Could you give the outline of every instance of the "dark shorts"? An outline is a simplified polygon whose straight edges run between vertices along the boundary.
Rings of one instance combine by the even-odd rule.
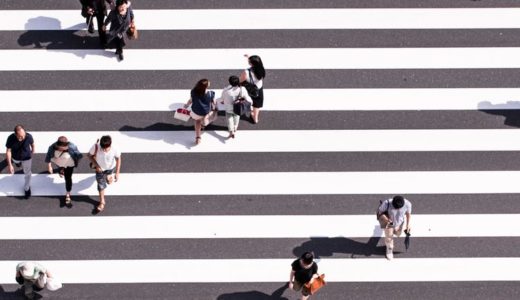
[[[96,173],[97,188],[99,192],[100,191],[106,189],[108,183],[107,180],[107,176],[111,175],[114,173],[114,169],[110,169],[112,170],[106,170],[100,173]]]
[[[262,108],[263,106],[264,95],[263,92],[263,88],[262,88],[260,89],[259,90],[259,96],[254,98],[252,98],[253,103],[252,106],[256,108]]]

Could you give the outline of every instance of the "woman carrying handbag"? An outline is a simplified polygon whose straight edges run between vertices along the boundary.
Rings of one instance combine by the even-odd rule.
[[[49,146],[46,156],[45,161],[48,165],[48,173],[53,174],[53,169],[52,164],[55,164],[59,169],[59,177],[65,177],[65,190],[66,188],[65,204],[68,208],[72,207],[71,197],[72,181],[72,175],[75,167],[77,167],[79,161],[83,155],[79,151],[77,147],[64,136],[60,136],[56,142]]]
[[[291,270],[289,284],[289,288],[297,291],[301,291],[302,295],[301,300],[307,300],[314,293],[325,284],[323,280],[324,275],[318,275],[318,267],[314,261],[314,254],[311,252],[304,252],[300,258],[295,260],[291,265]]]
[[[208,91],[210,84],[209,79],[200,79],[190,93],[190,98],[183,108],[188,108],[191,104],[191,111],[190,115],[195,121],[195,130],[196,136],[195,143],[196,145],[200,144],[201,140],[201,132],[202,126],[210,123],[209,119],[213,109],[217,106],[214,100],[215,96],[215,91]],[[217,115],[213,112],[214,116]]]

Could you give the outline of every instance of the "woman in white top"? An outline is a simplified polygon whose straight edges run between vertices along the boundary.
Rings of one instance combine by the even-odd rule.
[[[226,113],[226,117],[229,134],[229,138],[234,138],[239,125],[240,115],[234,114],[234,104],[237,99],[241,97],[247,101],[252,103],[252,101],[245,88],[240,86],[240,82],[238,76],[229,76],[229,83],[230,85],[223,89],[221,97],[221,104],[224,104]]]
[[[251,82],[256,85],[259,90],[258,97],[251,97],[253,101],[253,110],[251,116],[253,123],[258,123],[259,119],[259,111],[263,106],[263,80],[266,74],[262,61],[260,57],[256,55],[251,56],[245,55],[248,59],[248,61],[250,68],[243,71],[240,76],[240,82]]]

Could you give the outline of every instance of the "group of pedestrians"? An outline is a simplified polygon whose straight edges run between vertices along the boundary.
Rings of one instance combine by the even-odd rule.
[[[99,204],[96,208],[96,212],[102,212],[105,207],[105,198],[104,191],[108,184],[118,180],[121,167],[121,152],[116,148],[112,146],[112,139],[108,134],[100,138],[90,149],[88,153],[91,168],[95,170],[95,176],[100,199]],[[6,160],[9,173],[14,175],[16,167],[22,168],[24,175],[24,190],[25,198],[29,199],[31,196],[32,158],[35,151],[35,143],[31,134],[26,131],[23,125],[16,125],[12,134],[8,136],[6,143]],[[73,183],[72,178],[73,173],[83,155],[75,144],[71,142],[64,136],[59,136],[57,141],[49,146],[45,159],[47,165],[47,169],[50,174],[54,173],[55,166],[58,170],[59,177],[65,177],[65,205],[70,208],[72,205],[71,192]]]
[[[258,55],[245,55],[248,60],[250,68],[242,71],[239,77],[233,75],[228,78],[228,84],[223,90],[221,96],[218,100],[214,97],[216,92],[209,90],[210,82],[207,78],[199,80],[190,92],[190,98],[184,106],[186,108],[192,107],[190,115],[194,120],[195,136],[195,144],[200,144],[202,128],[212,122],[217,117],[217,101],[219,102],[224,105],[228,130],[229,134],[228,138],[235,138],[238,128],[239,122],[241,115],[237,113],[234,108],[236,103],[240,101],[246,101],[252,103],[251,118],[252,123],[257,124],[259,121],[259,116],[260,110],[263,106],[264,95],[263,94],[263,80],[266,76],[266,72],[261,59]]]
[[[123,48],[126,44],[125,39],[125,35],[135,39],[136,33],[133,11],[131,7],[131,2],[126,0],[80,0],[82,7],[81,15],[85,17],[89,33],[94,33],[94,18],[96,21],[100,43],[103,48],[116,48],[116,54],[120,62],[124,59],[123,52]],[[107,16],[108,4],[111,10]],[[107,31],[107,26],[110,25],[108,32]]]

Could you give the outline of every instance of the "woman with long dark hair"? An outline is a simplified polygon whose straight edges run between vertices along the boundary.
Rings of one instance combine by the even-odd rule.
[[[253,101],[253,108],[251,116],[253,123],[258,123],[259,119],[259,111],[263,106],[263,102],[264,98],[263,93],[263,79],[265,78],[266,74],[261,58],[259,56],[255,55],[250,56],[246,55],[250,67],[242,72],[240,76],[240,82],[248,82],[254,84],[258,89],[258,95],[250,95]]]
[[[208,79],[200,79],[190,93],[190,98],[184,107],[186,108],[191,104],[191,111],[190,115],[195,121],[195,131],[196,135],[195,144],[200,144],[201,140],[201,130],[203,121],[208,118],[212,108],[217,106],[214,102],[215,92],[208,90],[210,83]]]

